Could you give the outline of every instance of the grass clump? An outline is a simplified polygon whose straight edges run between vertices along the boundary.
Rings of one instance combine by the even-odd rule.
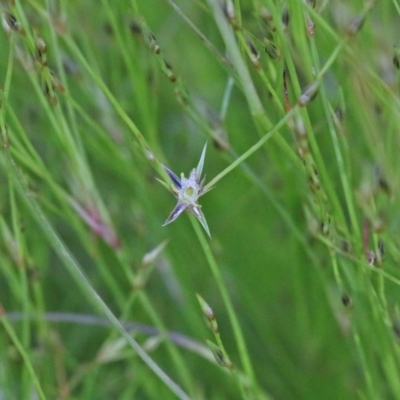
[[[1,2],[2,21],[0,75],[1,92],[0,127],[2,142],[0,305],[0,397],[7,399],[102,399],[119,398],[242,399],[397,398],[400,388],[398,299],[400,291],[398,223],[399,55],[396,31],[400,3],[394,2],[254,1],[92,1],[78,2],[18,1]],[[190,212],[169,216],[167,227],[162,225],[175,205],[169,189]],[[193,171],[196,184],[183,177],[179,171]],[[197,163],[207,141],[207,156]],[[201,171],[208,176],[202,185]]]

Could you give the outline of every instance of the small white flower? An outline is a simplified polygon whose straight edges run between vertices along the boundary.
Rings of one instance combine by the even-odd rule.
[[[211,237],[207,223],[198,201],[199,197],[204,194],[203,187],[204,189],[204,179],[201,181],[201,175],[204,163],[207,143],[203,149],[198,165],[190,173],[187,179],[182,172],[180,179],[173,171],[163,165],[163,167],[171,180],[172,184],[170,187],[173,193],[178,200],[177,204],[167,219],[163,226],[164,226],[176,220],[182,213],[184,211],[192,212],[200,222],[203,227],[209,236]]]

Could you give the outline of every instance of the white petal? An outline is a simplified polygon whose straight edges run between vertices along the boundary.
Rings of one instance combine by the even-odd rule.
[[[198,164],[196,168],[196,176],[198,183],[200,180],[203,168],[206,151],[207,143],[207,141],[204,147]]]
[[[209,228],[207,222],[203,213],[199,207],[192,207],[190,208],[193,213],[200,222],[203,227],[207,233],[210,238],[211,238],[211,236]]]

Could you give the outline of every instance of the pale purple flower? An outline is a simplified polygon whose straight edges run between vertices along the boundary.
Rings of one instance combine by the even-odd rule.
[[[177,204],[167,219],[163,226],[164,226],[176,220],[182,213],[184,211],[192,212],[200,222],[203,227],[209,236],[211,237],[208,226],[200,205],[198,203],[198,198],[204,194],[203,187],[204,189],[204,179],[201,181],[201,175],[204,163],[207,143],[203,149],[198,165],[190,173],[187,179],[182,172],[180,179],[173,171],[163,165],[163,167],[168,175],[172,183],[170,187],[173,193],[178,200]]]

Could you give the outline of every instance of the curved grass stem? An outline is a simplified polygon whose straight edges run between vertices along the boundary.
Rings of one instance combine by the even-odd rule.
[[[48,221],[34,197],[31,195],[26,182],[22,174],[11,155],[7,147],[5,153],[7,161],[13,172],[20,189],[31,210],[32,214],[37,220],[43,232],[63,262],[68,271],[75,280],[88,300],[94,305],[96,309],[106,316],[113,326],[122,336],[141,359],[159,378],[179,399],[186,400],[191,399],[158,365],[129,333],[94,289],[82,271],[82,269],[78,264],[54,230]]]
[[[216,261],[208,243],[205,235],[199,225],[195,220],[194,216],[190,215],[189,214],[191,222],[211,270],[221,295],[230,320],[243,367],[244,370],[253,387],[256,387],[255,375],[243,334],[236,314],[230,298],[225,284],[223,278]]]

